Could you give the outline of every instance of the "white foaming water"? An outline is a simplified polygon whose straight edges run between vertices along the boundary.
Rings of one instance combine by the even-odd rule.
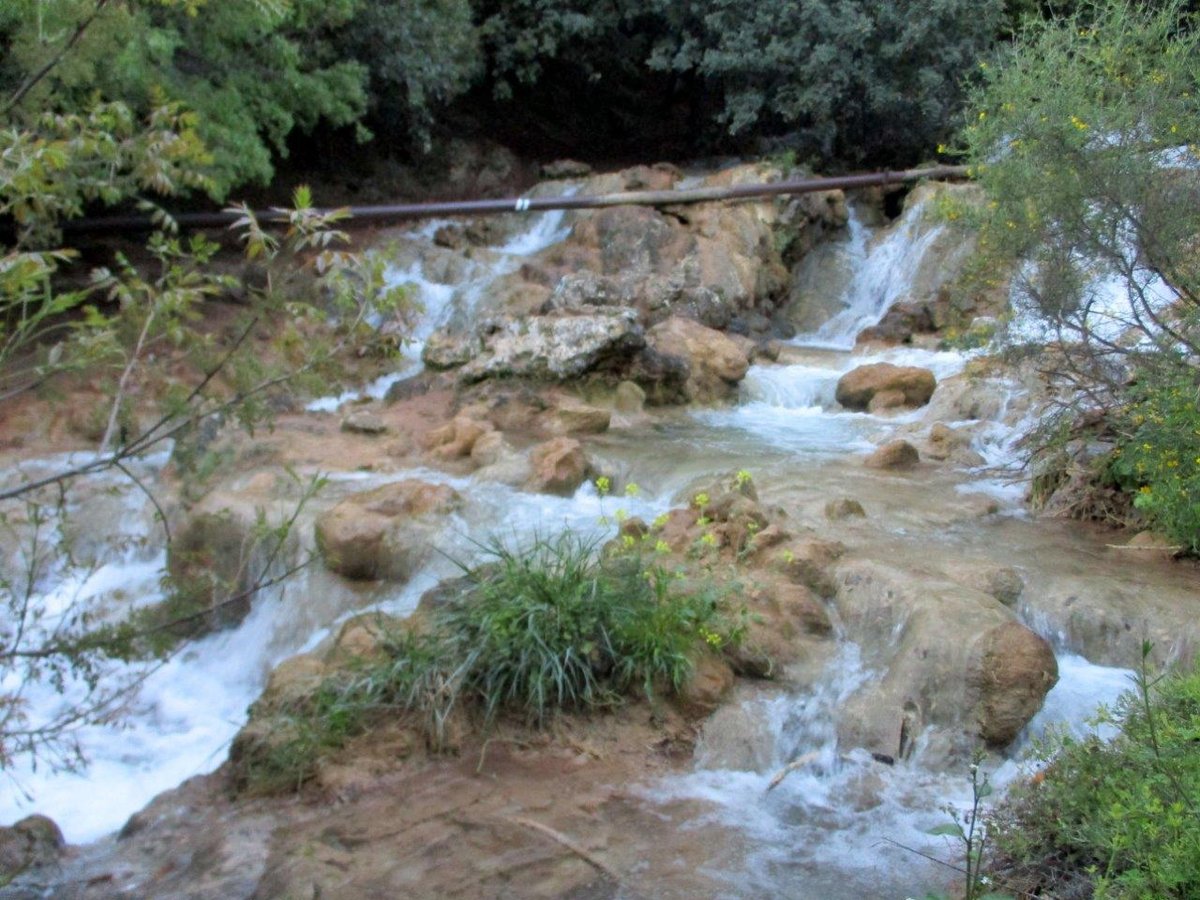
[[[1136,250],[1136,243],[1131,237],[1124,240],[1120,253],[1122,265],[1128,266],[1133,275],[1128,280],[1110,266],[1084,262],[1081,268],[1090,276],[1079,309],[1064,311],[1059,328],[1039,314],[1028,287],[1038,281],[1038,266],[1031,261],[1025,263],[1013,281],[1008,298],[1013,314],[1006,328],[1007,339],[1022,344],[1045,344],[1060,340],[1072,343],[1087,340],[1097,344],[1097,349],[1103,353],[1105,344],[1111,343],[1128,348],[1162,343],[1173,347],[1173,338],[1154,321],[1179,300],[1179,295],[1154,271],[1144,265]],[[1141,293],[1140,298],[1131,292],[1131,281]]]
[[[304,408],[310,412],[334,412],[348,402],[383,399],[393,385],[419,372],[422,368],[421,354],[428,337],[456,316],[470,321],[480,300],[485,296],[488,286],[499,278],[516,270],[522,258],[539,252],[565,239],[570,231],[563,223],[565,211],[553,210],[533,216],[528,227],[494,250],[498,256],[485,263],[469,262],[462,280],[455,284],[448,284],[427,277],[424,264],[419,260],[406,267],[390,267],[385,276],[389,286],[406,285],[413,291],[413,299],[421,311],[402,353],[398,369],[375,380],[363,388],[311,400]],[[417,242],[428,242],[439,227],[448,224],[447,219],[423,224],[408,234],[408,239]],[[565,194],[569,197],[577,189],[571,186]]]
[[[970,786],[965,762],[961,771],[935,772],[921,765],[922,741],[918,738],[912,759],[890,765],[880,764],[864,751],[837,745],[836,726],[840,707],[874,674],[862,668],[856,646],[844,642],[819,683],[802,694],[747,701],[749,725],[741,730],[742,739],[764,746],[767,763],[754,770],[706,768],[707,747],[702,742],[697,751],[698,771],[666,779],[642,790],[655,803],[702,799],[709,807],[696,822],[714,821],[744,830],[753,847],[740,870],[716,873],[729,880],[730,896],[822,896],[826,897],[903,896],[905,892],[922,892],[944,880],[936,864],[923,862],[912,850],[954,863],[962,848],[928,831],[950,820],[945,807],[970,808]],[[1073,654],[1059,656],[1060,679],[1042,709],[1010,749],[1011,757],[991,766],[990,781],[1000,789],[1035,771],[1035,765],[1024,757],[1032,742],[1054,728],[1079,737],[1096,731],[1088,722],[1101,704],[1111,706],[1130,686],[1129,671],[1096,666]],[[801,762],[772,789],[771,784],[793,760]]]
[[[0,821],[11,822],[36,810],[56,820],[70,842],[87,842],[114,831],[158,794],[195,775],[213,770],[225,759],[230,741],[245,721],[247,708],[260,693],[270,670],[282,660],[326,640],[346,618],[364,611],[360,606],[334,612],[333,619],[303,633],[296,633],[296,604],[305,605],[306,577],[302,575],[256,599],[251,612],[239,626],[189,643],[164,664],[131,665],[124,670],[126,680],[143,680],[118,728],[97,726],[80,729],[77,736],[90,764],[84,772],[54,774],[44,765],[35,771],[25,764],[10,770],[11,789],[0,793]],[[619,513],[650,520],[669,507],[669,494],[645,492],[633,497],[600,497],[590,483],[568,498],[523,493],[502,485],[482,484],[430,470],[418,469],[384,476],[348,472],[331,480],[352,483],[357,491],[408,478],[447,484],[464,493],[465,507],[438,543],[428,563],[411,581],[371,607],[398,614],[411,613],[423,592],[459,571],[451,558],[469,563],[481,556],[480,537],[493,535],[511,547],[570,528],[580,534],[609,535]],[[144,546],[131,552],[123,543],[110,548],[109,558],[93,569],[65,569],[56,573],[51,586],[34,600],[48,609],[45,628],[69,611],[150,604],[162,599],[161,582],[166,555]],[[85,696],[83,684],[69,680],[62,695],[43,683],[22,684],[18,673],[10,672],[0,689],[20,692],[35,721],[47,721]],[[113,485],[136,499],[141,493],[106,476]],[[33,461],[22,467],[26,473],[45,467]],[[153,474],[143,465],[141,475]]]
[[[741,386],[741,402],[733,408],[697,411],[693,417],[712,427],[737,429],[752,434],[757,440],[804,455],[834,455],[874,449],[875,443],[868,437],[882,426],[895,426],[919,419],[921,412],[882,416],[844,411],[835,402],[834,395],[838,379],[859,366],[880,362],[928,368],[939,380],[960,373],[969,358],[967,354],[898,347],[863,354],[853,354],[837,351],[814,351],[814,360],[806,364],[779,366],[751,366]]]
[[[926,222],[923,203],[907,211],[891,231],[872,245],[865,227],[852,211],[849,226],[852,237],[845,251],[855,266],[855,273],[843,299],[844,307],[821,326],[815,333],[797,338],[792,342],[804,346],[852,350],[859,332],[878,323],[890,307],[908,291],[929,249],[946,227],[939,223],[931,225]]]

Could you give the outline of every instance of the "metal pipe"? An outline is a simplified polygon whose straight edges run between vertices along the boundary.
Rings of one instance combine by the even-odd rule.
[[[625,205],[669,206],[727,200],[802,194],[839,189],[851,189],[900,183],[923,179],[947,180],[969,177],[965,166],[938,166],[929,168],[878,172],[854,175],[680,190],[623,192],[601,195],[518,198],[349,207],[350,219],[342,222],[341,226],[386,221],[451,216],[533,212],[553,210],[594,209]],[[157,227],[149,216],[109,216],[74,220],[63,223],[63,232],[75,234],[111,231],[149,231]],[[235,212],[182,213],[174,217],[180,228],[199,229],[228,227],[241,215]],[[262,223],[281,223],[285,217],[272,209],[254,213]]]

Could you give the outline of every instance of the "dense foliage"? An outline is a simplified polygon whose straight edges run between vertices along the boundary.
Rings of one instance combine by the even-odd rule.
[[[513,98],[547,112],[554,97],[574,108],[590,97],[574,128],[592,131],[591,138],[614,147],[636,148],[639,135],[659,135],[671,128],[682,129],[693,150],[736,145],[756,136],[784,134],[804,158],[847,162],[913,160],[930,151],[948,130],[962,97],[962,85],[1001,30],[1003,5],[999,0],[880,3],[806,0],[750,5],[722,0],[619,2],[598,6],[573,0],[480,0],[479,5],[492,87],[501,99]],[[607,110],[618,110],[617,134],[603,134]],[[569,111],[557,121],[572,124]]]
[[[1144,674],[1135,691],[1126,694],[1113,712],[1101,716],[1102,721],[1120,730],[1114,739],[1056,737],[1038,751],[1045,770],[1032,781],[1015,788],[992,819],[992,839],[999,852],[998,865],[1006,882],[1037,890],[1038,895],[1085,896],[1144,900],[1193,897],[1200,893],[1200,819],[1196,803],[1200,795],[1200,753],[1195,752],[1200,730],[1200,674],[1194,673],[1146,682]]]
[[[1190,468],[1196,459],[1194,432],[1200,425],[1200,260],[1200,33],[1194,16],[1179,2],[1135,6],[1119,0],[1081,3],[1073,17],[1051,21],[1031,20],[1009,55],[985,71],[986,84],[973,95],[971,122],[963,133],[967,155],[990,201],[980,223],[985,275],[1018,261],[1015,290],[1020,338],[1057,345],[1044,367],[1061,390],[1065,416],[1075,420],[1082,411],[1107,428],[1125,457],[1113,471],[1140,494],[1138,505],[1154,523],[1194,550],[1200,540],[1191,510],[1200,502]]]
[[[390,151],[429,150],[451,121],[521,145],[531,153],[701,153],[716,149],[753,147],[761,136],[784,136],[802,158],[847,164],[911,162],[927,156],[948,131],[978,60],[1007,27],[1004,0],[871,3],[864,0],[803,0],[747,6],[722,0],[585,3],[578,0],[336,0],[328,3],[315,0],[15,0],[0,9],[0,93],[14,97],[28,77],[50,63],[50,72],[16,102],[0,108],[0,117],[24,124],[44,110],[80,113],[96,98],[124,103],[139,117],[170,101],[198,114],[196,128],[213,156],[209,192],[224,197],[237,185],[266,182],[298,137],[318,127],[352,128],[361,140],[378,133]]]

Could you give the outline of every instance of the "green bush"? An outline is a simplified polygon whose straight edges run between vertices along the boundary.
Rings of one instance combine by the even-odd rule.
[[[1058,735],[1039,749],[1039,757],[1047,766],[1040,777],[1013,790],[991,819],[992,839],[1000,855],[998,874],[1011,883],[1032,884],[1053,895],[1065,895],[1069,885],[1091,884],[1097,898],[1140,900],[1200,897],[1200,751],[1200,671],[1149,682],[1143,674],[1135,691],[1125,694],[1114,711],[1102,715],[1102,721],[1120,727],[1116,738],[1107,742],[1094,737],[1080,740]]]
[[[268,791],[299,786],[314,775],[319,759],[382,717],[400,712],[417,715],[428,744],[435,750],[444,747],[446,722],[457,709],[479,710],[488,728],[506,712],[538,727],[560,711],[584,711],[616,706],[632,691],[650,698],[680,690],[692,671],[693,657],[703,646],[717,647],[740,640],[739,630],[724,619],[717,594],[679,590],[680,579],[636,550],[602,553],[596,543],[569,531],[553,538],[539,538],[521,551],[493,540],[481,565],[465,570],[464,588],[433,615],[428,632],[401,631],[387,640],[384,654],[331,677],[279,723],[280,735],[254,757],[247,779],[251,790]]]
[[[1191,554],[1200,554],[1200,387],[1187,372],[1172,371],[1162,378],[1147,377],[1133,388],[1130,404],[1121,411],[1118,428],[1121,438],[1110,469],[1121,485],[1134,492],[1134,506],[1147,517],[1149,523]]]
[[[437,622],[450,654],[458,663],[462,692],[478,700],[491,720],[502,710],[516,711],[537,724],[560,709],[585,709],[613,704],[630,688],[639,688],[652,697],[658,689],[677,690],[691,673],[693,651],[704,632],[719,628],[716,596],[672,591],[673,575],[656,565],[647,566],[639,555],[600,556],[594,543],[568,531],[553,539],[537,539],[531,547],[518,553],[497,541],[487,547],[492,563],[471,571],[472,588],[450,603]]]
[[[874,3],[863,0],[804,0],[751,4],[726,0],[658,0],[597,4],[573,0],[475,0],[492,90],[501,102],[513,98],[512,113],[528,117],[533,106],[548,138],[613,142],[633,137],[625,152],[648,140],[677,138],[682,152],[742,145],[759,135],[785,135],[803,157],[854,163],[914,161],[929,153],[952,127],[963,96],[962,86],[1001,28],[1003,5],[999,0],[928,0]]]

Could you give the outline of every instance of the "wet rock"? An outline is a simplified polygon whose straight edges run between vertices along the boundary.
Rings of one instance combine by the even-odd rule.
[[[917,450],[913,445],[902,439],[898,439],[883,445],[870,454],[864,461],[864,465],[870,468],[888,470],[911,469],[919,463],[919,455]]]
[[[1006,396],[1013,388],[997,380],[980,378],[963,374],[950,377],[939,383],[930,401],[927,416],[949,422],[959,422],[967,420],[998,421],[1002,419],[1006,403]]]
[[[867,411],[873,414],[906,407],[908,403],[906,394],[900,390],[889,389],[880,391],[872,396],[867,407]]]
[[[959,583],[992,596],[1008,607],[1015,608],[1025,588],[1024,580],[1018,571],[1013,567],[983,563],[974,565],[964,564],[951,567],[947,573],[949,577]]]
[[[472,462],[481,467],[494,465],[511,452],[502,434],[497,431],[487,431],[476,438],[471,447],[470,456]]]
[[[592,470],[591,464],[578,441],[572,438],[560,437],[536,446],[531,452],[530,463],[532,471],[527,485],[529,490],[569,497],[589,476]]]
[[[673,317],[652,328],[647,336],[650,347],[662,354],[675,357],[686,361],[688,373],[685,389],[687,399],[696,402],[706,402],[729,398],[735,392],[737,384],[744,378],[749,366],[747,355],[737,343],[725,335],[691,320]]]
[[[861,503],[853,498],[846,497],[828,501],[824,508],[824,513],[827,518],[834,521],[858,517],[865,517],[866,513]]]
[[[613,415],[610,410],[575,402],[568,402],[556,407],[551,414],[552,418],[551,430],[565,436],[598,434],[608,430]]]
[[[631,380],[644,390],[647,402],[662,405],[688,402],[688,388],[691,367],[686,359],[664,353],[648,346],[635,356],[625,374]]]
[[[357,410],[352,412],[344,418],[341,424],[341,430],[347,432],[368,435],[380,435],[388,432],[388,426],[377,414],[367,410]]]
[[[822,597],[831,597],[838,588],[831,574],[833,565],[845,553],[845,546],[839,542],[812,538],[790,541],[769,551],[775,567],[795,583],[806,586]]]
[[[467,383],[489,378],[522,377],[540,380],[560,381],[576,377],[597,369],[622,369],[645,344],[645,337],[633,311],[621,309],[603,311],[588,315],[553,315],[503,319],[493,324],[493,329],[482,338],[479,352],[459,369],[459,378]]]
[[[929,334],[938,330],[933,313],[928,305],[918,302],[901,302],[893,305],[876,325],[867,328],[860,332],[856,340],[857,344],[871,344],[897,345],[911,343],[914,334]]]
[[[767,771],[774,761],[776,749],[762,703],[754,702],[762,696],[761,688],[736,688],[730,702],[722,705],[704,723],[695,753],[696,767],[702,769],[758,772]]]
[[[857,560],[840,563],[836,572],[836,607],[847,637],[861,647],[863,666],[885,673],[862,686],[847,704],[839,722],[839,740],[846,748],[857,746],[898,759],[905,758],[917,736],[933,725],[926,758],[962,759],[978,740],[997,746],[1009,742],[1036,712],[1058,675],[1052,649],[1043,639],[1016,621],[1012,612],[988,595],[933,576],[873,562]]]
[[[464,415],[458,415],[448,424],[429,433],[426,440],[426,446],[435,457],[444,460],[451,460],[471,456],[475,443],[484,435],[495,430],[489,421],[473,419]]]
[[[374,612],[352,617],[343,624],[325,660],[330,666],[339,667],[355,664],[359,660],[378,659],[384,656],[384,649],[389,639],[406,627],[405,621],[383,613]]]
[[[204,508],[195,510],[173,528],[173,539],[169,547],[167,565],[174,596],[158,610],[165,625],[177,620],[179,624],[170,628],[173,633],[193,637],[209,631],[235,627],[250,613],[256,580],[264,576],[269,551],[264,540],[257,530],[253,511],[238,507],[210,511]]]
[[[925,456],[935,460],[947,460],[953,452],[959,449],[970,446],[970,436],[937,421],[931,428],[927,438],[927,444]]]
[[[835,396],[837,402],[847,409],[862,411],[867,410],[873,397],[882,391],[897,391],[903,393],[906,406],[919,407],[928,403],[936,388],[936,380],[932,372],[923,368],[895,366],[889,363],[877,363],[858,367],[840,378],[837,384]]]
[[[991,746],[1002,747],[1014,740],[1022,729],[1041,707],[1045,695],[1058,679],[1057,662],[1049,643],[1015,620],[996,627],[986,634],[981,647],[982,658],[977,671],[978,689],[981,695],[979,710],[979,735]]]
[[[272,670],[262,693],[252,706],[251,716],[260,718],[273,714],[296,709],[316,692],[331,670],[320,658],[311,654],[300,654],[284,660]]]
[[[622,381],[617,386],[614,396],[614,407],[617,412],[629,415],[634,415],[642,413],[646,399],[646,392],[633,381]]]
[[[792,583],[779,584],[772,592],[774,603],[778,609],[780,616],[800,633],[815,635],[828,635],[832,630],[832,624],[825,607],[812,591],[804,585]]]
[[[447,517],[462,505],[462,497],[450,487],[410,479],[391,484],[369,491],[352,495],[318,518],[315,528],[317,546],[327,567],[348,578],[403,581],[428,558],[434,541],[448,526]]]
[[[676,703],[686,712],[691,715],[705,715],[716,709],[734,684],[734,674],[729,664],[721,657],[711,653],[704,653],[695,660],[692,673],[676,697]]]
[[[6,883],[28,869],[51,865],[57,862],[65,849],[65,839],[57,824],[47,816],[36,814],[25,817],[9,827],[0,827],[0,884]]]

